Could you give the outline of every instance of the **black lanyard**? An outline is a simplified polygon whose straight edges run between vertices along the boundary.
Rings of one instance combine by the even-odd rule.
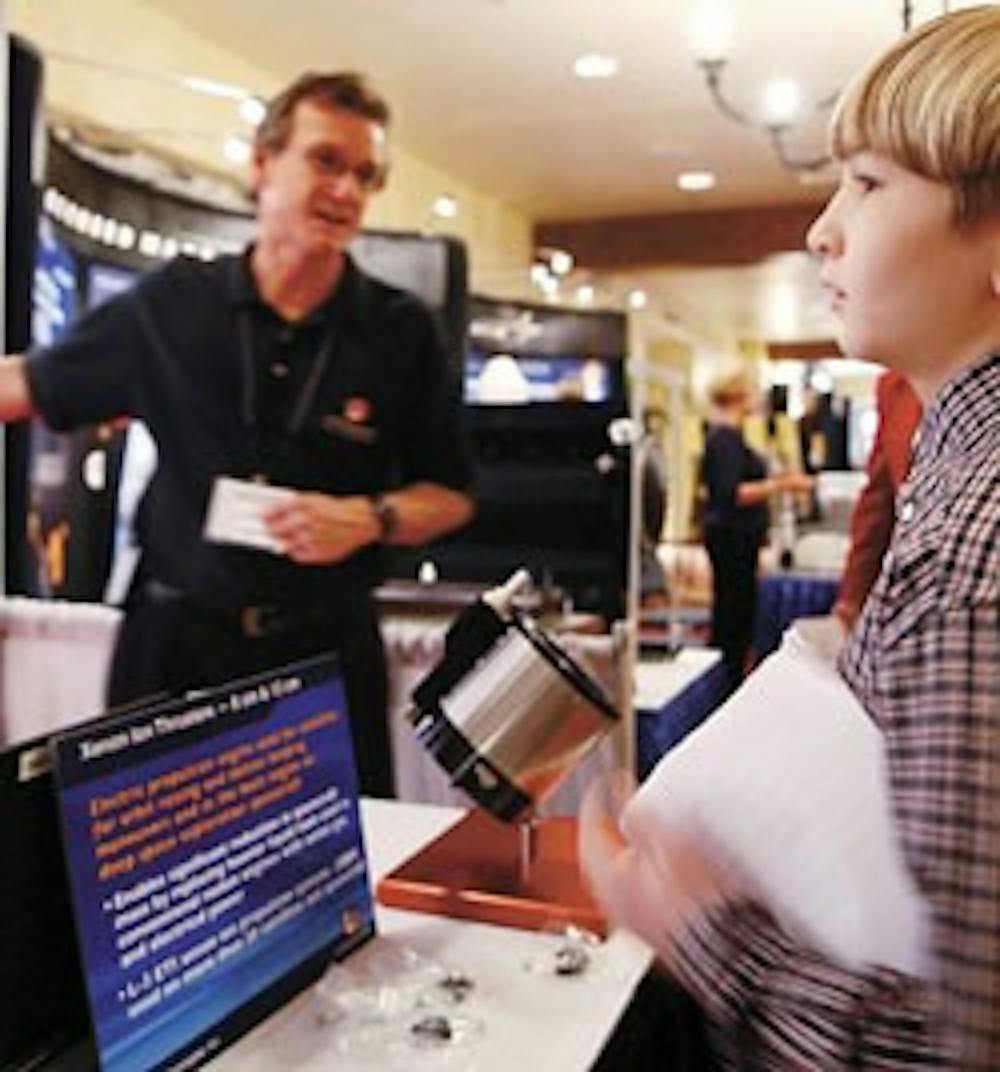
[[[238,317],[240,359],[242,375],[241,410],[242,423],[250,439],[254,470],[261,470],[261,440],[257,409],[257,392],[258,372],[254,340],[253,309],[247,306],[240,309]],[[330,327],[311,365],[307,376],[299,391],[286,424],[280,444],[279,453],[286,452],[295,438],[301,433],[341,336],[335,327]],[[254,479],[261,479],[262,475],[258,472]]]

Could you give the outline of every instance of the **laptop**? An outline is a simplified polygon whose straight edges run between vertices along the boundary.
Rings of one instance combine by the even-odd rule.
[[[358,807],[358,787],[343,682],[336,659],[325,655],[161,703],[85,723],[54,735],[50,744],[69,889],[96,1052],[102,1072],[190,1069],[206,1062],[373,935],[375,923]]]

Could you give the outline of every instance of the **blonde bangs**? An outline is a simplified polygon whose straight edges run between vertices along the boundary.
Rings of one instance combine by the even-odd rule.
[[[952,185],[956,191],[957,219],[966,223],[1000,209],[1000,7],[978,7],[959,11],[925,24],[901,40],[867,69],[848,87],[837,106],[831,125],[831,149],[839,160],[866,149],[883,154],[927,178]]]

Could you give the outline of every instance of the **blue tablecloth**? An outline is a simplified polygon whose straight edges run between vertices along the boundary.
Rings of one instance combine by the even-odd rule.
[[[644,779],[662,756],[707,718],[726,697],[728,677],[723,664],[720,660],[703,672],[661,708],[653,710],[639,708],[636,712],[636,757],[637,773],[640,780]]]
[[[764,575],[760,580],[759,598],[753,646],[759,660],[776,650],[786,628],[797,618],[827,615],[834,604],[840,580],[827,575],[785,572]]]

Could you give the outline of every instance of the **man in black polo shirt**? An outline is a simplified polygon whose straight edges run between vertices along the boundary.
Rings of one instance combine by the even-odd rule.
[[[388,106],[355,74],[305,75],[273,101],[257,133],[253,177],[258,213],[258,238],[243,256],[203,262],[180,257],[147,276],[131,291],[99,307],[52,347],[0,362],[0,419],[13,420],[37,414],[59,431],[125,414],[143,419],[157,442],[159,465],[138,514],[142,561],[131,589],[110,675],[109,704],[121,703],[161,690],[181,692],[335,648],[343,663],[362,790],[379,796],[392,794],[384,657],[370,592],[379,574],[380,544],[418,544],[463,524],[472,513],[469,462],[462,446],[459,400],[448,375],[442,341],[430,312],[415,298],[363,275],[346,254],[369,197],[385,182]],[[205,537],[206,511],[218,479],[233,478],[289,490],[258,510],[266,550]]]

